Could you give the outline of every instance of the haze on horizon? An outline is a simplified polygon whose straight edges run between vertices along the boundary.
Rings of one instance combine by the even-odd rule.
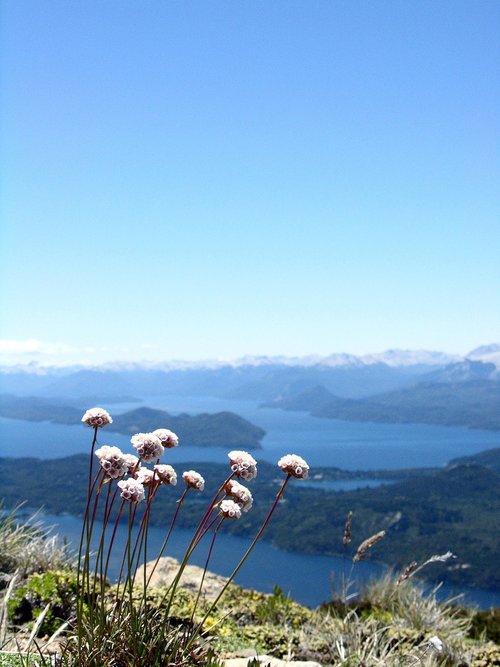
[[[282,0],[271,3],[124,1],[116,3],[7,0],[2,5],[1,71],[4,91],[1,138],[2,164],[1,300],[3,305],[0,363],[97,364],[111,361],[230,359],[251,355],[367,354],[392,348],[437,350],[461,355],[500,338],[499,109],[500,5],[492,0],[422,0],[404,3],[334,0],[330,3]]]

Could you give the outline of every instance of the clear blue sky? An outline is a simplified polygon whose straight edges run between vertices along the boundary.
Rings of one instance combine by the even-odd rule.
[[[500,338],[499,108],[500,10],[499,0],[199,0],[28,0],[2,1],[2,258],[3,349],[19,360],[99,361],[119,359],[231,358],[246,354],[364,353],[392,347],[442,349],[458,353]]]

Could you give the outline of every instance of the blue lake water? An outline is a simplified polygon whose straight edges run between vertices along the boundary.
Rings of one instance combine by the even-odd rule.
[[[274,585],[279,585],[286,593],[303,604],[313,607],[330,599],[332,577],[339,587],[344,571],[349,575],[350,561],[344,563],[342,558],[330,556],[315,556],[281,551],[265,541],[260,541],[234,580],[237,584],[264,592],[272,592]],[[209,569],[222,575],[229,576],[250,543],[249,539],[224,534],[222,530],[218,535],[210,563]],[[500,592],[483,591],[479,589],[454,589],[448,586],[441,586],[437,596],[443,599],[460,594],[464,603],[483,608],[500,605]],[[76,548],[80,539],[81,521],[71,516],[44,515],[44,521],[54,527],[54,531]],[[386,571],[386,567],[376,562],[362,561],[357,563],[353,571],[354,584],[349,592],[358,592],[364,583]],[[181,560],[192,536],[192,531],[179,529],[172,532],[165,554]],[[118,576],[126,538],[127,526],[122,523],[118,529],[109,569],[109,577],[113,579]],[[166,529],[150,527],[148,537],[148,559],[154,560],[165,538]],[[204,567],[209,539],[204,540],[189,562]],[[102,524],[96,521],[92,548],[97,550]]]
[[[302,412],[291,412],[267,408],[259,408],[256,402],[206,397],[145,396],[143,405],[163,409],[174,414],[182,412],[192,414],[230,410],[248,419],[266,431],[261,450],[255,452],[256,458],[273,462],[286,453],[293,452],[300,454],[313,466],[333,466],[349,470],[360,470],[439,466],[446,464],[452,458],[474,453],[500,445],[500,433],[455,427],[446,427],[416,424],[381,424],[348,422],[316,418]],[[44,458],[55,458],[88,451],[92,435],[91,430],[81,424],[71,426],[41,422],[26,422],[1,418],[0,423],[0,456],[32,456]],[[227,448],[207,448],[183,446],[181,441],[181,446],[168,452],[169,462],[200,461],[227,462]],[[129,437],[103,430],[99,435],[99,444],[115,444],[126,451],[131,449]],[[134,403],[108,406],[112,415],[141,405]],[[169,427],[166,423],[157,427]]]

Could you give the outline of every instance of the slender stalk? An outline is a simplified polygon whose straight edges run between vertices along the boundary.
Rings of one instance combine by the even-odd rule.
[[[162,556],[164,552],[171,534],[174,526],[182,504],[188,491],[190,487],[186,486],[181,496],[177,502],[177,506],[172,520],[166,536],[161,547],[152,569],[146,582],[146,586],[148,586],[155,571]]]
[[[191,619],[191,623],[193,622],[195,613],[201,594],[206,574],[218,531],[222,525],[225,519],[224,515],[217,525],[214,530],[213,535],[209,549],[198,591],[195,603],[192,610]]]
[[[276,496],[276,497],[267,516],[252,542],[215,599],[201,621],[196,628],[187,644],[186,649],[190,647],[192,643],[198,635],[203,625],[210,614],[214,609],[229,585],[237,574],[243,565],[266,528],[278,504],[292,475],[288,474]]]

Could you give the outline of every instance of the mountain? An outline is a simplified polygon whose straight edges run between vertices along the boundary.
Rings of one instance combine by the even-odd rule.
[[[474,380],[491,380],[500,379],[500,373],[494,364],[481,361],[475,361],[470,359],[466,359],[460,362],[453,363],[420,377],[420,381],[443,383],[448,382],[452,383],[461,382],[468,382]]]
[[[492,367],[500,346],[494,344],[478,348],[470,353],[470,360],[436,351],[391,349],[381,353],[359,356],[343,353],[327,355],[310,355],[303,357],[244,357],[231,362],[214,360],[193,362],[172,361],[159,363],[110,363],[98,367],[44,368],[33,365],[0,368],[0,381],[3,393],[30,396],[74,398],[96,395],[111,399],[117,396],[171,395],[198,395],[264,401],[271,401],[311,390],[320,385],[334,395],[345,398],[361,398],[414,384],[420,380],[437,381],[457,381],[498,377]],[[437,376],[444,368],[450,378],[446,379]],[[485,369],[482,376],[478,368]]]
[[[482,361],[486,363],[493,363],[500,370],[500,343],[492,343],[494,344],[484,345],[474,349],[467,354],[466,357],[473,360]]]
[[[256,449],[261,447],[260,442],[265,434],[264,430],[232,412],[222,412],[211,414],[188,415],[184,414],[174,416],[164,411],[145,407],[141,407],[113,417],[113,423],[107,426],[106,431],[113,431],[127,435],[139,432],[149,432],[158,428],[170,428],[178,435],[184,446],[215,447],[223,447],[231,449]],[[36,397],[21,397],[2,395],[0,399],[0,416],[15,419],[30,421],[48,421],[70,425],[80,424],[84,409],[66,404],[57,404],[49,400]]]
[[[434,383],[426,382],[392,392],[376,395],[364,400],[335,400],[312,411],[313,415],[353,421],[367,421],[393,423],[422,423],[444,425],[455,425],[488,430],[500,430],[500,383],[487,380],[474,380],[469,382],[447,383]]]
[[[424,423],[450,426],[454,425],[487,430],[500,430],[500,382],[479,379],[461,382],[424,382],[390,392],[373,395],[362,399],[349,399],[333,396],[323,387],[317,387],[312,391],[301,392],[266,403],[265,406],[291,410],[308,410],[314,416],[338,419],[348,421],[394,423]]]
[[[437,351],[417,350],[409,350],[391,349],[381,353],[366,355],[361,358],[363,362],[367,364],[378,363],[383,363],[393,367],[411,367],[420,369],[443,366],[462,360],[459,355],[453,355]]]
[[[268,364],[241,366],[226,365],[215,368],[195,368],[171,370],[138,367],[128,368],[95,368],[83,369],[64,375],[53,375],[48,371],[43,375],[12,373],[1,375],[2,393],[36,396],[74,398],[93,395],[98,392],[100,396],[133,395],[199,395],[257,400],[271,400],[279,396],[309,389],[319,384],[335,394],[352,397],[359,397],[396,388],[414,381],[415,371],[408,367],[392,367],[382,363],[365,364],[359,360],[354,363],[345,363],[338,365],[317,364],[309,366],[293,366],[278,364]]]
[[[478,465],[489,468],[500,474],[500,447],[489,449],[473,455],[461,457],[454,459],[449,462],[448,466],[474,465]]]

